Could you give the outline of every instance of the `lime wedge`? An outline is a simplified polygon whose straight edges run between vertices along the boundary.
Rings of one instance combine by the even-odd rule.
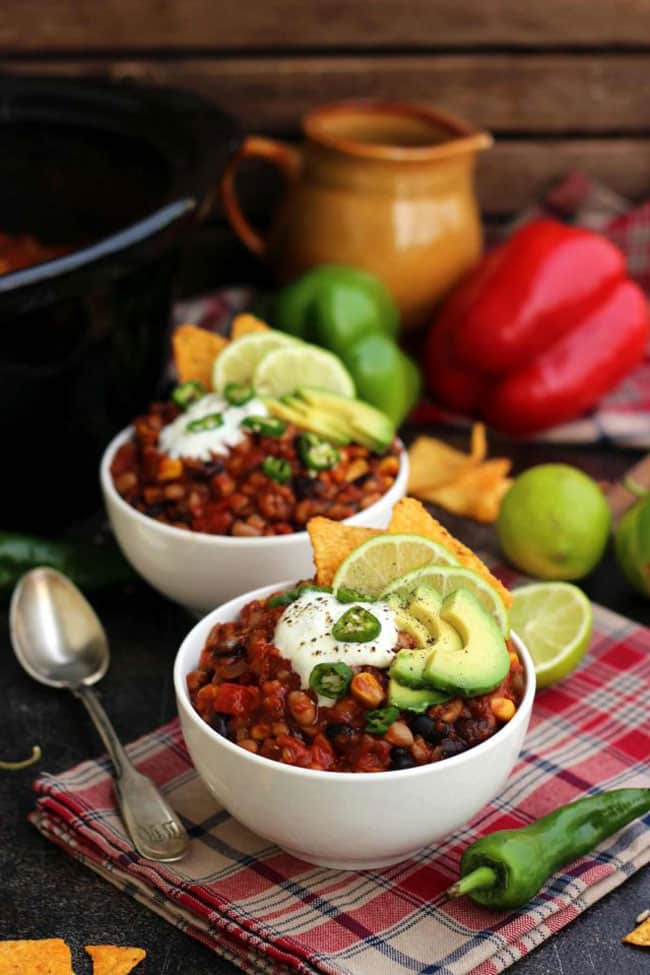
[[[266,332],[251,333],[229,343],[215,360],[213,375],[213,388],[222,393],[228,383],[237,383],[248,384],[252,383],[255,372],[260,362],[271,353],[281,347],[298,344],[298,340],[278,331],[270,330]]]
[[[581,589],[574,585],[564,582],[544,582],[525,585],[514,590],[510,618],[512,628],[521,638],[533,658],[538,687],[543,688],[561,680],[577,667],[588,649],[592,625],[592,613],[590,601]]]
[[[414,569],[434,564],[458,564],[455,556],[438,543],[419,535],[409,534],[384,534],[373,537],[355,548],[340,565],[332,584],[335,593],[339,588],[348,588],[369,596],[381,595],[391,581]]]
[[[322,389],[347,397],[354,397],[355,393],[354,381],[338,357],[316,346],[295,342],[271,352],[260,362],[253,377],[253,385],[259,395],[277,397],[293,392],[299,386],[317,386]]]
[[[485,608],[496,620],[502,632],[507,634],[509,630],[508,612],[497,591],[481,576],[472,570],[457,565],[436,565],[432,564],[412,571],[395,579],[382,591],[381,596],[385,597],[393,593],[403,594],[407,600],[415,591],[419,585],[427,584],[440,593],[443,598],[452,592],[461,588],[470,590]]]

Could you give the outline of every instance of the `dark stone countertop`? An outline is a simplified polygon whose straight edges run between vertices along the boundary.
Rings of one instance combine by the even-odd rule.
[[[40,687],[21,672],[11,652],[4,613],[0,653],[0,685],[4,691],[1,757],[27,754],[33,742],[41,744],[44,758],[37,768],[18,773],[0,773],[0,938],[64,937],[72,947],[77,975],[90,975],[90,963],[82,948],[85,943],[124,943],[146,947],[149,958],[138,970],[144,975],[201,975],[236,972],[234,968],[99,878],[39,835],[25,820],[34,803],[29,784],[40,770],[59,771],[100,752],[100,744],[80,705],[69,695]],[[123,740],[130,741],[175,715],[171,670],[176,647],[191,624],[185,613],[140,584],[129,591],[104,595],[92,600],[106,627],[112,647],[112,667],[101,685],[103,700]],[[650,961],[647,951],[620,945],[622,936],[633,927],[636,914],[650,906],[650,871],[640,872],[511,969],[519,975],[592,975],[596,973],[646,975]],[[616,479],[635,459],[635,455],[610,449],[576,448],[542,445],[507,446],[519,469],[541,461],[560,460],[576,464],[601,481]],[[628,589],[609,553],[594,574],[583,583],[590,597],[625,615],[650,625],[650,605]],[[497,554],[493,527],[476,525],[442,514],[441,518],[469,544]]]

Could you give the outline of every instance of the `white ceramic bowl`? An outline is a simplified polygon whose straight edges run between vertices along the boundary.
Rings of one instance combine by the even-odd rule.
[[[305,531],[283,536],[253,538],[213,535],[185,530],[166,525],[137,511],[121,498],[113,484],[110,468],[115,452],[132,434],[128,427],[113,439],[103,455],[100,470],[101,486],[112,529],[125,556],[138,573],[159,592],[196,614],[202,615],[238,595],[267,583],[269,579],[282,578],[289,574],[298,579],[313,577],[314,569],[309,535]],[[403,450],[398,474],[390,490],[376,503],[346,520],[348,524],[378,528],[387,527],[394,504],[405,495],[408,481],[408,456]]]
[[[174,679],[178,710],[186,744],[197,771],[215,798],[241,823],[301,859],[326,867],[357,870],[381,867],[407,859],[418,850],[454,832],[500,793],[517,759],[528,726],[535,689],[534,671],[530,655],[516,635],[511,635],[526,668],[525,696],[514,718],[487,741],[442,762],[407,770],[367,774],[325,772],[292,767],[248,752],[215,732],[192,708],[185,679],[196,666],[207,637],[215,623],[235,620],[245,603],[294,584],[286,581],[237,597],[199,621],[183,641],[175,660]]]

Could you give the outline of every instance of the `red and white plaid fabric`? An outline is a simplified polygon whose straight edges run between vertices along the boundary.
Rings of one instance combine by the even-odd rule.
[[[602,789],[650,785],[647,692],[650,681],[650,630],[603,609],[594,606],[594,631],[589,654],[577,672],[557,687],[539,692],[521,758],[504,792],[447,841],[422,851],[415,859],[383,870],[358,873],[326,870],[295,859],[242,827],[207,793],[191,764],[176,720],[132,744],[128,750],[137,767],[157,781],[186,824],[192,838],[190,854],[178,864],[157,864],[141,859],[130,845],[115,807],[108,760],[88,761],[63,774],[41,776],[34,785],[39,798],[31,821],[45,835],[109,881],[248,972],[342,975],[495,975],[524,956],[650,860],[650,817],[632,824],[553,878],[524,911],[504,914],[477,908],[469,899],[449,900],[444,891],[458,876],[460,853],[479,836],[496,829],[521,826],[562,804]]]
[[[650,202],[632,208],[629,202],[581,173],[576,171],[551,190],[540,204],[525,211],[503,233],[491,235],[488,246],[517,226],[535,217],[547,215],[602,232],[626,253],[630,275],[650,294]],[[632,448],[650,448],[650,349],[644,362],[614,390],[602,399],[596,410],[582,418],[551,429],[535,439],[568,443],[587,443],[601,440]],[[175,325],[189,321],[215,331],[224,331],[233,315],[250,306],[254,293],[248,288],[228,288],[178,304],[173,312]],[[423,401],[410,419],[416,423],[449,422],[457,425],[463,419],[446,413],[427,401]]]

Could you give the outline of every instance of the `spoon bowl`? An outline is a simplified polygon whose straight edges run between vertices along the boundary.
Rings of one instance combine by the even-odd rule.
[[[39,682],[52,687],[68,689],[84,704],[111,758],[115,772],[114,786],[123,821],[137,851],[147,859],[166,862],[181,859],[187,851],[189,838],[184,826],[162,795],[154,782],[135,768],[120,741],[97,695],[91,688],[107,671],[110,658],[107,636],[95,612],[71,580],[51,568],[41,567],[28,572],[19,582],[11,599],[10,616],[11,638],[17,659],[27,673]]]
[[[21,579],[15,591],[11,606],[11,628],[13,645],[17,657],[23,668],[36,680],[51,687],[70,688],[83,684],[89,686],[97,682],[106,674],[110,660],[109,646],[105,631],[93,609],[76,587],[62,574],[50,568],[42,567],[28,573]]]

